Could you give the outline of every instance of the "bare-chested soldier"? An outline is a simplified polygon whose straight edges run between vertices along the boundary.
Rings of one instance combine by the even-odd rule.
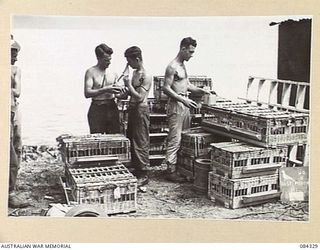
[[[113,53],[113,50],[105,44],[100,44],[95,48],[95,52],[97,59],[97,64],[86,71],[85,76],[84,93],[86,98],[92,98],[92,102],[88,112],[88,121],[90,129],[90,133],[103,133],[112,134],[120,132],[119,111],[115,101],[115,94],[119,94],[122,93],[122,88],[116,85],[117,79],[117,75],[113,72],[107,70],[111,62],[111,58]]]
[[[208,93],[207,91],[190,84],[184,62],[189,60],[193,55],[197,45],[196,41],[190,37],[187,37],[182,40],[180,44],[180,49],[178,54],[174,60],[167,66],[165,74],[165,81],[163,89],[165,93],[169,96],[167,111],[169,129],[169,133],[167,139],[166,163],[168,168],[166,178],[171,181],[178,182],[183,182],[185,179],[179,176],[176,171],[177,153],[180,147],[181,135],[182,130],[189,128],[191,120],[189,108],[197,108],[197,104],[192,100],[188,98],[187,90],[188,91],[199,94],[204,94]]]
[[[152,76],[148,74],[144,66],[142,58],[142,53],[140,48],[136,46],[132,46],[125,51],[125,56],[127,60],[128,66],[134,69],[131,81],[128,78],[128,68],[125,74],[124,81],[129,93],[130,97],[128,112],[128,128],[127,135],[131,142],[131,150],[132,166],[135,167],[135,174],[138,178],[138,187],[148,183],[147,168],[149,165],[149,133],[150,113],[147,100],[152,81]]]
[[[18,66],[14,65],[17,60],[18,53],[21,48],[19,44],[13,39],[13,36],[11,36],[11,108],[10,131],[10,166],[9,189],[9,197],[8,202],[9,207],[14,208],[21,208],[25,207],[29,205],[29,203],[25,201],[17,195],[16,190],[16,184],[18,173],[20,166],[22,146],[21,135],[21,121],[20,117],[18,101],[16,100],[20,97],[21,85],[21,71]]]

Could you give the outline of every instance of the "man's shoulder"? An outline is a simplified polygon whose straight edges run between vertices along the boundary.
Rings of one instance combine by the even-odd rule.
[[[96,72],[95,66],[93,66],[91,67],[86,70],[86,74],[94,74],[95,70]]]
[[[153,76],[147,72],[146,71],[144,75],[144,79],[143,83],[147,85],[151,84],[152,82]]]
[[[179,67],[179,65],[177,61],[175,60],[174,60],[170,62],[167,67],[167,70],[174,71]]]

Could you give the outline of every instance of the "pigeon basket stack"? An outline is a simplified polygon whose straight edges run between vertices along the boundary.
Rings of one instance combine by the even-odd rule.
[[[129,139],[122,134],[91,134],[89,135],[74,136],[72,135],[63,135],[58,137],[57,140],[59,144],[59,149],[61,153],[63,161],[67,164],[74,161],[78,157],[104,155],[117,156],[120,162],[126,164],[130,161],[131,157],[130,152],[130,143]]]
[[[246,103],[219,103],[210,106],[206,105],[202,105],[202,111],[215,116],[202,121],[202,127],[206,130],[235,138],[256,145],[266,147],[271,147],[279,145],[287,145],[294,144],[298,142],[303,143],[307,143],[307,136],[309,120],[308,114],[302,113],[296,113],[288,111],[275,110],[269,108]]]
[[[92,162],[85,164],[75,166],[77,167],[66,168],[66,186],[71,190],[71,200],[79,204],[94,204],[101,208],[108,214],[127,213],[136,211],[137,203],[137,180],[121,162],[114,163],[106,162]]]
[[[272,109],[266,107],[245,103],[219,103],[208,106],[203,104],[202,111],[213,115],[214,116],[203,120],[202,124],[202,128],[207,131],[213,132],[239,140],[230,142],[218,143],[212,143],[211,158],[211,172],[209,173],[208,188],[208,195],[210,199],[223,203],[225,207],[232,208],[238,208],[267,202],[280,197],[279,174],[279,168],[287,166],[288,154],[288,146],[294,144],[307,142],[307,137],[309,118],[307,114],[303,113],[297,113]]]
[[[177,165],[178,171],[184,176],[190,178],[194,178],[194,163],[197,158],[210,158],[211,143],[214,142],[228,141],[229,139],[216,134],[209,133],[205,131],[200,127],[196,127],[183,131],[181,135],[181,145],[180,150],[178,154]]]
[[[266,202],[280,197],[279,187],[278,180],[278,174],[269,175],[252,177],[248,178],[234,179],[230,179],[226,177],[216,174],[209,172],[209,180],[208,195],[211,200],[216,201],[222,202],[226,208],[237,208],[254,205]]]
[[[287,146],[282,146],[268,149],[251,145],[241,142],[228,142],[224,143],[212,143],[211,160],[211,168],[212,172],[209,175],[209,190],[208,195],[210,199],[220,201],[226,208],[236,208],[263,203],[280,196],[278,178],[279,172],[279,168],[286,166],[287,158]]]

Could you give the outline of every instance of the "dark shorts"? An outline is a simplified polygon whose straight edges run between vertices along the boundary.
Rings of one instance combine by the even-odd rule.
[[[93,102],[92,102],[88,112],[88,121],[90,129],[90,134],[97,133],[105,133],[109,134],[120,133],[119,111],[117,106],[114,100],[111,100],[106,103],[102,104],[97,104]]]

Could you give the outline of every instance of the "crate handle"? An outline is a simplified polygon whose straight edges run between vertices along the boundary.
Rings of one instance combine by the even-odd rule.
[[[231,126],[230,125],[226,125],[214,124],[214,126],[219,127],[227,131],[228,132],[232,131],[233,133],[242,135],[244,134],[249,137],[257,140],[262,140],[262,138],[261,134],[256,134],[245,131],[240,130],[235,128],[231,128]]]
[[[275,170],[281,167],[280,163],[275,165],[269,165],[261,167],[244,167],[242,170],[243,173],[248,173],[259,172],[270,171]]]
[[[113,190],[117,188],[118,186],[115,184],[110,184],[112,183],[108,184],[99,188],[98,189],[99,192],[101,193],[106,190],[109,189],[113,189]]]
[[[257,202],[258,201],[263,201],[271,199],[279,198],[281,194],[281,192],[274,192],[276,193],[272,193],[261,195],[254,194],[254,195],[243,196],[243,200],[242,200],[244,204],[248,204]]]
[[[116,155],[92,155],[94,156],[77,157],[75,158],[73,163],[84,163],[95,162],[100,161],[98,162],[112,161],[116,161],[118,160],[118,156]]]

